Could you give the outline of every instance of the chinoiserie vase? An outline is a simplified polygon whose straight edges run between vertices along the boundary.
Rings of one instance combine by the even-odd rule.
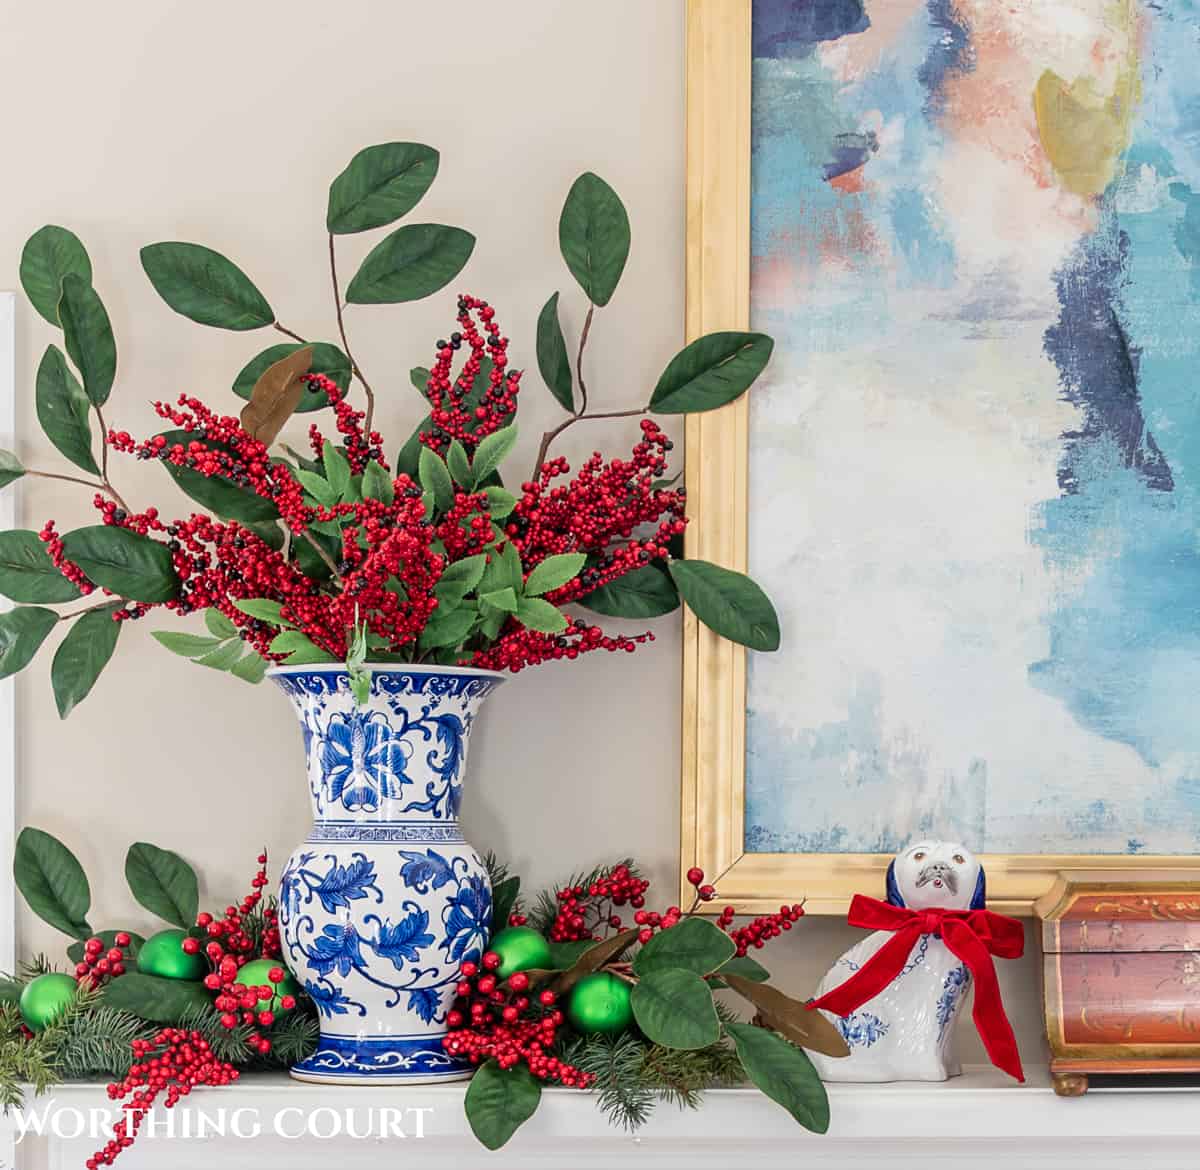
[[[488,874],[477,852],[463,839],[458,820],[469,733],[483,700],[506,676],[464,668],[407,666],[372,667],[369,701],[360,706],[350,690],[348,673],[340,664],[273,668],[269,675],[291,697],[302,726],[314,823],[308,838],[291,856],[281,876],[279,919],[285,963],[315,1002],[321,1020],[318,1050],[290,1070],[297,1079],[322,1083],[424,1083],[459,1079],[469,1075],[473,1066],[443,1049],[460,964],[478,959],[488,939],[492,900]]]

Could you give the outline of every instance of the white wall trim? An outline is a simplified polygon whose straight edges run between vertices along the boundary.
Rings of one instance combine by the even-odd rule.
[[[0,972],[14,972],[16,963],[15,887],[12,876],[12,861],[15,839],[15,781],[16,759],[15,730],[15,678],[0,681]],[[10,450],[16,449],[15,372],[15,294],[0,290],[0,447]],[[0,492],[0,530],[10,529],[16,526],[18,483]]]

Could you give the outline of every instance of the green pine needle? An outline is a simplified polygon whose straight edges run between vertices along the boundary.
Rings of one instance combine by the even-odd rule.
[[[612,1124],[621,1126],[628,1131],[637,1130],[648,1118],[655,1102],[655,1088],[644,1081],[642,1074],[643,1065],[649,1050],[645,1042],[629,1031],[612,1037],[599,1035],[575,1040],[564,1049],[563,1060],[596,1077],[593,1087],[598,1106]]]

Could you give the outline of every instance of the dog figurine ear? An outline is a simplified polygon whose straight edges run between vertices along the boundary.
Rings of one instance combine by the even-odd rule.
[[[981,910],[986,908],[986,882],[985,871],[981,865],[975,889],[970,905],[969,909],[974,910]]]
[[[886,898],[889,903],[900,908],[905,908],[905,903],[899,888],[895,874],[895,859],[888,866],[886,878]]]

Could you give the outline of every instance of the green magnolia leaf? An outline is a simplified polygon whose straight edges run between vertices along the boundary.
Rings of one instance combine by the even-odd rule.
[[[125,948],[126,952],[131,958],[135,958],[145,941],[144,937],[132,931],[127,930],[110,929],[95,932],[94,936],[101,939],[106,951],[116,946],[116,939],[119,934],[125,934],[129,936],[129,943]],[[84,940],[78,940],[68,947],[66,953],[69,959],[74,963],[79,963],[84,959],[85,951],[85,944]]]
[[[199,907],[198,880],[192,867],[177,854],[144,842],[137,842],[128,849],[125,862],[125,877],[133,896],[141,906],[169,923],[187,929],[194,925]]]
[[[232,638],[238,636],[238,627],[224,614],[214,608],[209,608],[204,611],[205,626],[214,637],[223,639]]]
[[[231,668],[230,673],[243,681],[256,685],[264,679],[266,670],[270,664],[255,652],[250,651],[237,663]]]
[[[769,977],[769,972],[759,963],[748,956],[739,956],[735,956],[722,965],[717,973],[723,978],[726,974],[739,976],[744,979],[754,982],[765,982]]]
[[[432,649],[442,647],[455,647],[461,644],[473,629],[477,616],[474,611],[468,608],[458,608],[443,612],[440,607],[433,615],[420,635],[419,644],[422,649]]]
[[[634,972],[642,977],[653,971],[675,968],[690,971],[698,975],[706,975],[720,968],[736,955],[736,946],[729,936],[712,923],[700,918],[694,917],[685,919],[669,930],[662,931],[652,937],[639,951],[634,960]]]
[[[58,615],[52,610],[40,607],[19,607],[0,615],[0,678],[6,678],[20,671],[28,665],[47,636],[57,623]]]
[[[277,520],[260,522],[243,522],[243,526],[269,546],[276,551],[282,551],[285,541],[285,534]]]
[[[16,602],[55,603],[70,601],[82,596],[77,587],[58,571],[37,533],[27,530],[0,531],[0,593]]]
[[[412,480],[417,481],[419,477],[419,463],[420,453],[425,447],[420,441],[421,432],[429,432],[432,427],[432,417],[427,414],[414,430],[398,453],[394,465],[396,475],[407,474]]]
[[[60,326],[58,308],[61,296],[63,278],[69,274],[76,274],[86,285],[92,282],[92,268],[86,249],[75,234],[60,226],[48,225],[35,232],[26,243],[22,253],[19,272],[21,284],[31,304],[40,315],[53,326]]]
[[[517,620],[528,629],[545,634],[556,634],[564,632],[568,627],[567,618],[552,604],[540,598],[520,598],[515,615]]]
[[[508,926],[508,920],[519,895],[520,887],[520,878],[515,874],[495,884],[492,891],[492,904],[493,908],[490,926],[490,936],[494,936]]]
[[[620,577],[578,599],[578,604],[606,616],[642,620],[668,614],[679,607],[679,594],[667,570],[658,562],[652,562]]]
[[[614,190],[595,174],[588,172],[580,176],[571,187],[560,216],[559,229],[560,250],[570,271],[593,304],[603,306],[608,303],[621,277],[630,249],[630,225],[624,206]]]
[[[340,498],[340,493],[336,491],[323,475],[306,471],[298,468],[293,474],[316,503],[328,508],[339,502]]]
[[[487,1149],[500,1149],[537,1109],[541,1095],[541,1084],[522,1064],[503,1070],[495,1060],[491,1059],[479,1067],[471,1079],[464,1100],[465,1112],[474,1135]]]
[[[487,497],[489,514],[495,520],[502,519],[510,515],[516,505],[516,496],[511,492],[501,487],[491,486],[484,489]]]
[[[535,597],[554,591],[574,579],[582,569],[586,561],[586,556],[582,553],[557,554],[546,558],[533,568],[525,582],[524,591],[526,596]]]
[[[459,440],[455,439],[450,442],[446,455],[446,465],[456,483],[468,487],[473,482],[471,468],[465,449]]]
[[[62,455],[81,469],[96,475],[101,473],[93,454],[89,400],[79,382],[71,371],[63,354],[56,346],[51,345],[45,351],[36,375],[36,409],[39,422],[46,435]]]
[[[632,992],[631,1004],[637,1024],[651,1041],[675,1049],[696,1050],[717,1042],[721,1029],[710,989],[701,976],[689,970],[666,968],[651,971],[637,983]]]
[[[479,444],[476,450],[472,466],[473,478],[473,487],[481,486],[511,452],[517,440],[517,429],[515,424],[511,424],[486,436]]]
[[[237,662],[241,656],[243,648],[240,639],[223,643],[218,647],[194,659],[196,664],[222,671],[229,671]]]
[[[423,446],[419,458],[419,477],[422,488],[433,495],[436,508],[444,513],[453,506],[455,494],[453,480],[442,457],[431,449]]]
[[[437,583],[435,591],[439,599],[453,597],[457,605],[467,594],[478,586],[486,569],[487,555],[481,553],[460,560],[447,565]]]
[[[392,223],[412,210],[427,191],[438,171],[439,155],[436,150],[422,144],[396,142],[372,146],[359,151],[330,187],[327,214],[327,230],[333,234],[355,233]]]
[[[171,652],[190,659],[216,649],[223,644],[224,639],[177,631],[152,631],[152,636],[162,645]]]
[[[274,323],[275,315],[265,298],[243,271],[221,254],[205,246],[184,242],[161,242],[142,247],[140,255],[143,268],[158,294],[176,312],[200,324],[237,331],[257,329]]]
[[[216,476],[206,477],[193,469],[177,466],[163,459],[161,465],[185,494],[211,512],[224,519],[236,520],[247,525],[273,523],[278,520],[278,511],[270,500],[258,496],[252,489],[240,487],[229,481]],[[162,433],[169,447],[177,443],[186,444],[195,437],[184,430],[173,430]],[[213,450],[222,447],[218,442],[207,442]]]
[[[294,630],[286,630],[274,638],[268,649],[271,654],[288,655],[285,661],[287,665],[299,665],[329,663],[338,661],[336,657],[316,645],[301,632]]]
[[[506,587],[498,590],[479,593],[480,601],[492,606],[506,613],[515,614],[518,608],[518,597],[513,587]]]
[[[312,358],[309,372],[326,376],[344,391],[351,381],[351,367],[349,359],[338,347],[326,342],[305,343],[278,343],[259,353],[239,372],[232,385],[233,392],[239,397],[248,401],[261,376],[271,366],[301,349],[311,346]],[[305,388],[295,409],[296,413],[311,412],[328,407],[329,403],[325,392]]]
[[[73,620],[52,661],[51,681],[59,716],[64,719],[89,693],[99,675],[112,657],[121,628],[121,623],[113,620],[113,614],[121,603],[114,603],[88,612]]]
[[[235,600],[233,604],[241,611],[254,618],[282,627],[295,628],[294,623],[282,617],[281,604],[272,600],[258,598]]]
[[[0,449],[0,489],[25,475],[25,469],[15,454],[9,451]]]
[[[574,967],[582,955],[594,945],[593,940],[588,939],[563,942],[550,942],[551,961],[550,965],[553,970],[562,971],[567,971]]]
[[[722,636],[758,651],[774,651],[781,645],[778,618],[772,604],[760,587],[744,575],[701,560],[670,560],[669,570],[680,594],[702,623]]]
[[[27,827],[18,836],[14,857],[13,871],[16,884],[32,912],[53,927],[77,939],[85,939],[92,934],[86,917],[90,907],[90,889],[85,873],[73,853],[53,836],[39,829]]]
[[[410,369],[409,374],[410,380],[415,389],[424,397],[428,388],[428,383],[431,376],[430,368],[417,366]]]
[[[395,495],[394,482],[391,475],[376,461],[367,462],[363,475],[362,491],[365,497],[381,501],[386,504],[393,503]]]
[[[569,358],[558,316],[558,305],[559,293],[555,292],[544,305],[538,317],[536,336],[536,352],[539,369],[545,383],[561,406],[569,412],[574,412],[574,390]]]
[[[117,354],[115,341],[108,315],[99,296],[91,285],[75,272],[63,276],[61,297],[58,307],[58,314],[64,333],[64,343],[68,354],[81,375],[85,394],[93,405],[102,406],[107,400],[115,378]]]
[[[801,1126],[813,1132],[826,1133],[830,1120],[829,1103],[825,1088],[806,1053],[772,1031],[747,1024],[731,1023],[725,1029],[734,1042],[740,1061],[750,1079],[762,1092],[785,1108]]]
[[[344,498],[350,486],[351,472],[349,463],[345,456],[330,442],[326,442],[323,447],[322,460],[325,473],[325,477],[338,500]]]
[[[651,410],[660,413],[690,413],[716,409],[738,398],[755,381],[770,359],[774,341],[765,334],[744,332],[718,332],[699,337],[674,357],[658,380],[649,405]]]
[[[78,565],[93,582],[127,599],[146,602],[164,602],[177,597],[179,585],[172,562],[172,554],[165,544],[128,529],[105,525],[96,525],[70,532],[63,537],[63,551],[68,560]]]
[[[142,974],[138,972],[129,972],[118,979],[113,979],[104,986],[101,998],[103,1006],[161,1024],[175,1024],[200,1011],[211,1012],[211,997],[202,983]]]
[[[420,224],[399,228],[388,236],[368,254],[346,290],[346,302],[358,304],[385,304],[406,302],[424,298],[446,286],[462,270],[474,249],[475,237],[462,229],[442,225]]]

